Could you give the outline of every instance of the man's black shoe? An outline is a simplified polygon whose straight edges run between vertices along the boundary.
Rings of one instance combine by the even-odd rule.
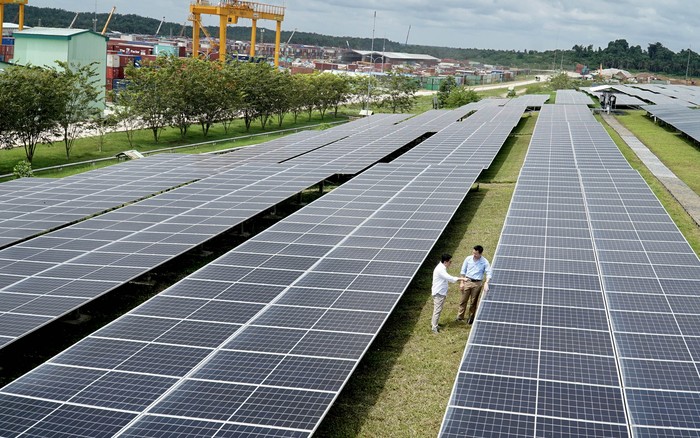
[[[474,315],[471,315],[469,318],[467,323],[470,325],[472,325],[474,321]]]

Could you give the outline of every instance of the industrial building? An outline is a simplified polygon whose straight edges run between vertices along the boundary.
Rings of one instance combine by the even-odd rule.
[[[47,28],[36,27],[31,29],[25,29],[14,33],[14,52],[13,63],[20,65],[27,65],[55,67],[57,61],[65,62],[71,66],[87,65],[94,63],[99,84],[106,84],[106,58],[108,38],[98,33],[89,30],[79,29]],[[103,89],[99,105],[104,106],[104,89]]]

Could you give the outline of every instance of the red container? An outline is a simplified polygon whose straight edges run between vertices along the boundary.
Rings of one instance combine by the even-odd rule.
[[[133,65],[134,61],[134,57],[130,55],[120,55],[119,58],[119,67],[125,67],[129,65]]]

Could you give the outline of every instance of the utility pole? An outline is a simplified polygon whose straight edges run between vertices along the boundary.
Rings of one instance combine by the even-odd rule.
[[[405,46],[407,46],[408,42],[409,35],[410,35],[411,26],[410,23],[408,29],[405,42]]]
[[[373,54],[374,50],[374,43],[376,24],[376,11],[374,11],[373,27],[371,45],[370,57],[371,63],[371,67],[369,76],[367,93],[366,110],[366,115],[369,116],[370,101],[371,91],[372,75],[374,68],[374,58]]]
[[[691,49],[689,45],[688,53],[688,57],[686,71],[686,78],[685,80],[687,86],[688,84],[689,66],[690,61]]]

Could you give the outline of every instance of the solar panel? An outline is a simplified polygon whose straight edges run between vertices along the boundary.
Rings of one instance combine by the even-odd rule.
[[[308,436],[313,432],[479,174],[483,166],[466,164],[429,166],[411,163],[378,165],[292,215],[125,315],[0,391],[0,406],[14,413],[0,425],[0,430],[25,432],[57,430],[74,409],[84,409],[83,421],[99,424],[106,422],[123,436],[148,436],[185,430],[194,436],[211,436],[215,430],[225,435]],[[63,391],[47,386],[24,385],[64,371],[77,371],[64,379],[71,390]],[[47,416],[14,415],[19,406],[31,412],[46,412]],[[72,428],[96,429],[78,421],[70,424]],[[119,406],[110,395],[119,390]]]
[[[0,296],[5,305],[0,311],[0,348],[113,289],[273,206],[300,191],[332,175],[332,170],[266,164],[262,165],[248,164],[103,215],[22,243],[0,251],[0,273],[5,279],[0,288]]]
[[[668,105],[648,105],[643,107],[654,120],[658,119],[680,131],[695,141],[700,141],[700,111],[695,110],[676,104],[670,104]]]
[[[440,436],[463,436],[476,430],[482,435],[505,433],[516,436],[571,435],[612,436],[648,436],[670,427],[689,435],[700,431],[692,416],[683,414],[694,406],[696,384],[700,379],[692,359],[692,339],[696,334],[691,322],[697,313],[680,297],[700,290],[691,286],[700,276],[700,262],[639,174],[622,161],[618,149],[584,107],[544,107],[538,121],[512,201],[495,258],[492,288],[482,301],[443,422]],[[674,310],[670,303],[686,303]]]
[[[557,90],[555,104],[560,105],[593,105],[594,103],[591,98],[584,93],[576,90]]]

